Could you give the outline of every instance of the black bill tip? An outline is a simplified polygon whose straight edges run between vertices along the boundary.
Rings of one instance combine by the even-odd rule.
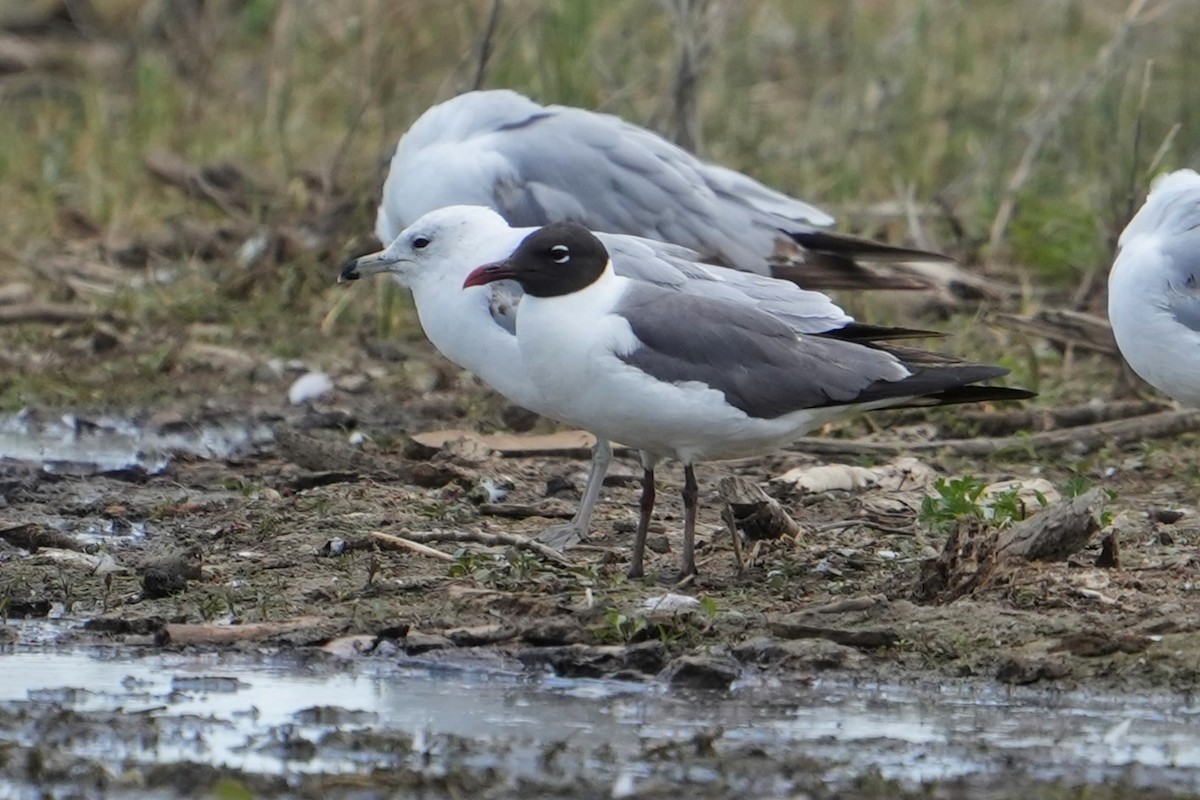
[[[361,274],[358,269],[358,259],[351,259],[343,264],[338,279],[339,283],[347,281],[354,281],[361,278]]]

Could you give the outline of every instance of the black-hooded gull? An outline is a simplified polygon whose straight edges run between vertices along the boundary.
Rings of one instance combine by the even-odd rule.
[[[682,575],[694,574],[694,533],[697,505],[696,462],[752,456],[789,442],[817,426],[848,413],[905,405],[929,405],[1028,398],[1032,392],[976,384],[1007,373],[1002,367],[921,362],[919,354],[892,352],[863,338],[852,340],[802,333],[748,304],[680,292],[617,275],[604,244],[582,225],[556,222],[528,235],[508,259],[476,268],[464,279],[464,290],[503,280],[514,280],[525,290],[517,319],[516,340],[527,376],[540,392],[543,412],[643,451],[644,478],[640,517],[629,576],[642,575],[645,539],[654,502],[654,465],[665,457],[680,460],[685,468]]]
[[[1117,344],[1126,361],[1141,378],[1176,400],[1190,406],[1200,406],[1200,174],[1187,168],[1156,178],[1145,202],[1119,237],[1119,251],[1109,277],[1108,315]]]
[[[451,206],[428,213],[399,234],[383,251],[349,261],[341,270],[342,281],[378,273],[389,273],[399,285],[411,290],[421,326],[431,342],[448,359],[471,372],[513,402],[539,413],[555,416],[556,406],[547,404],[522,363],[515,334],[520,287],[509,281],[464,291],[461,284],[472,268],[484,261],[506,258],[534,229],[511,228],[494,210],[476,206]],[[750,306],[773,316],[797,333],[836,333],[842,337],[898,338],[915,332],[858,324],[826,295],[802,289],[788,282],[696,262],[697,255],[684,248],[631,236],[600,234],[618,274],[674,293],[723,300],[732,304]],[[551,545],[568,546],[584,536],[612,453],[607,440],[599,439],[578,513],[569,523],[550,527],[540,538]]]
[[[792,280],[808,288],[924,288],[930,284],[913,271],[946,270],[953,260],[933,253],[892,247],[828,231],[834,218],[817,207],[771,189],[745,175],[702,160],[647,130],[610,115],[566,106],[543,106],[511,90],[471,91],[434,106],[421,115],[399,141],[384,186],[375,232],[385,246],[426,212],[449,205],[484,205],[495,209],[513,226],[534,226],[571,219],[597,231],[635,235],[681,245],[700,253],[704,261]],[[879,271],[863,264],[907,265],[906,270]]]

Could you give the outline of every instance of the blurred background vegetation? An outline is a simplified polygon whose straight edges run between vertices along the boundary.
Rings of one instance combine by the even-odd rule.
[[[38,321],[5,325],[3,405],[144,402],[163,393],[186,360],[236,361],[238,351],[286,358],[353,351],[364,336],[417,336],[404,300],[385,290],[330,315],[344,289],[332,282],[344,256],[373,249],[374,205],[396,140],[423,109],[473,86],[515,88],[537,99],[609,111],[684,141],[703,155],[830,209],[846,230],[946,251],[977,270],[1025,285],[1021,311],[1046,303],[1102,313],[1104,282],[1116,237],[1157,171],[1200,164],[1200,6],[1185,0],[401,0],[0,0],[0,300],[45,311]],[[1026,384],[1039,384],[1044,348],[1011,334],[988,334],[972,356],[1006,358]],[[890,316],[889,298],[849,299],[855,312]]]

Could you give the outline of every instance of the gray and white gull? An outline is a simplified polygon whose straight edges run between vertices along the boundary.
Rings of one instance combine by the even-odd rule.
[[[410,290],[424,334],[446,358],[480,378],[511,401],[543,415],[556,417],[556,405],[548,404],[522,364],[516,337],[520,285],[508,281],[463,291],[462,282],[479,263],[508,257],[534,228],[512,228],[493,210],[477,206],[453,206],[429,212],[403,231],[384,250],[349,261],[342,269],[340,280],[353,280],[373,274],[388,273],[401,286]],[[674,293],[710,298],[755,308],[774,317],[796,333],[834,333],[846,337],[901,338],[921,332],[859,324],[823,293],[804,290],[788,282],[697,262],[698,255],[682,247],[632,236],[599,234],[619,275]],[[566,547],[585,537],[612,453],[610,442],[599,436],[581,503],[572,521],[547,529],[540,538],[551,545]]]
[[[524,291],[516,321],[516,344],[526,375],[537,390],[543,413],[641,450],[644,470],[640,514],[629,576],[642,576],[646,535],[655,499],[654,468],[661,459],[674,458],[684,464],[684,537],[680,572],[685,576],[695,573],[694,542],[698,489],[693,468],[698,462],[751,456],[784,444],[826,422],[849,413],[906,405],[930,405],[1028,398],[1032,392],[978,384],[1006,373],[1004,368],[960,363],[927,363],[918,351],[892,351],[864,336],[838,339],[838,329],[823,333],[803,333],[749,303],[685,292],[620,275],[603,242],[583,226],[571,222],[550,224],[528,235],[507,259],[476,268],[463,280],[464,294],[497,281],[516,281]]]
[[[817,207],[774,190],[741,173],[702,160],[652,132],[611,115],[560,105],[545,106],[508,89],[468,92],[434,106],[421,115],[399,141],[386,178],[375,231],[384,246],[428,211],[451,205],[481,205],[493,208],[513,226],[537,226],[571,219],[595,231],[635,235],[684,246],[700,254],[701,260],[794,281],[807,288],[927,288],[929,274],[953,271],[953,261],[938,254],[889,246],[828,231],[835,219]],[[959,283],[971,278],[955,272]]]
[[[1154,180],[1146,201],[1121,234],[1118,253],[1109,276],[1108,315],[1118,347],[1131,368],[1150,384],[1185,405],[1200,407],[1200,174],[1188,168],[1160,176]]]

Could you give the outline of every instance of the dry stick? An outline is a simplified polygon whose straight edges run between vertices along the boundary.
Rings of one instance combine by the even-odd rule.
[[[955,425],[971,426],[977,434],[996,436],[1024,430],[1032,431],[1045,431],[1077,427],[1116,420],[1144,416],[1170,409],[1170,404],[1156,401],[1130,400],[1109,402],[1098,404],[1090,403],[1054,408],[1025,408],[1003,411],[964,411],[959,413],[954,420]]]
[[[1029,135],[1029,141],[1006,185],[1004,194],[990,231],[988,246],[988,254],[995,254],[1001,239],[1005,236],[1016,206],[1017,195],[1032,174],[1034,164],[1064,113],[1084,92],[1089,86],[1102,76],[1120,50],[1126,42],[1148,0],[1132,0],[1125,12],[1120,26],[1106,45],[1099,51],[1093,64],[1066,90],[1047,102],[1043,114],[1038,118]]]
[[[371,531],[368,536],[386,549],[400,549],[409,550],[427,556],[446,561],[455,561],[454,556],[410,539],[377,531]]]
[[[489,17],[481,39],[479,43],[475,75],[471,89],[478,90],[482,89],[486,79],[488,63],[492,54],[492,44],[496,31],[502,4],[501,0],[493,0]]]
[[[510,546],[535,552],[547,560],[563,566],[570,566],[573,562],[560,553],[539,542],[516,535],[504,533],[485,533],[478,531],[456,531],[407,532],[405,538],[416,543],[453,542],[458,543],[473,543],[491,546]]]
[[[50,303],[34,303],[31,304],[0,306],[0,324],[40,323],[51,324],[88,321],[96,319],[102,315],[93,309],[71,305]]]
[[[698,107],[699,82],[706,62],[711,51],[711,15],[713,8],[708,0],[672,0],[670,6],[674,15],[677,51],[671,98],[671,117],[672,139],[681,147],[695,153],[700,146]]]
[[[807,437],[796,440],[788,449],[816,455],[891,456],[912,453],[929,453],[973,457],[986,456],[1013,450],[1025,450],[1046,453],[1070,448],[1080,454],[1093,452],[1108,444],[1120,445],[1128,442],[1165,437],[1200,430],[1200,410],[1163,411],[1162,413],[1022,436],[949,440],[908,443],[863,442]]]

